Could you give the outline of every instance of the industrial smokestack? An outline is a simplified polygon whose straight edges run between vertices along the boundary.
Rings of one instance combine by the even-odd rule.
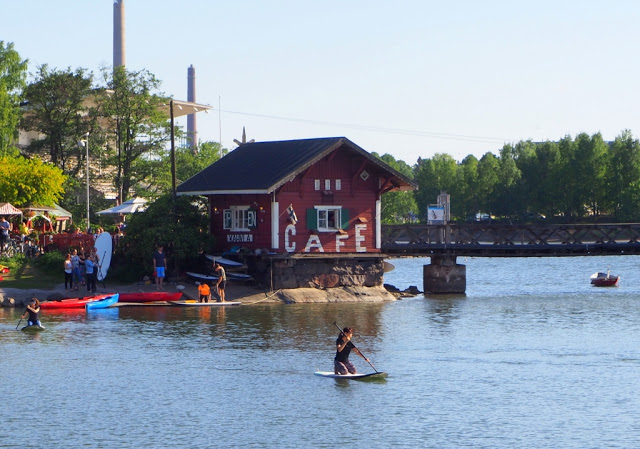
[[[125,67],[125,19],[124,0],[114,0],[114,16],[113,25],[114,29],[113,34],[113,65],[114,69],[117,67]]]
[[[190,147],[195,151],[197,151],[197,134],[196,113],[187,115],[187,135],[190,140]],[[188,69],[188,84],[187,101],[195,103],[196,101],[195,71],[195,69],[192,64]]]

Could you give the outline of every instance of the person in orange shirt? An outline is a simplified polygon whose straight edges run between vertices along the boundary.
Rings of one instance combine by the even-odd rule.
[[[208,303],[210,299],[211,293],[209,285],[206,283],[198,283],[199,301],[201,303],[203,302]]]

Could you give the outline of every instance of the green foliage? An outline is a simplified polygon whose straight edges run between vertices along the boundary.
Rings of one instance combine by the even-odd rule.
[[[192,197],[178,197],[174,200],[171,195],[165,195],[150,204],[145,213],[134,214],[128,219],[126,233],[119,248],[131,271],[136,273],[138,279],[144,275],[150,275],[152,271],[152,255],[158,245],[162,244],[167,255],[169,269],[175,273],[180,271],[187,261],[203,250],[208,250],[212,245],[212,238],[209,232],[209,221],[205,205]]]
[[[191,148],[181,148],[176,150],[176,176],[179,183],[188,179],[219,160],[221,156],[227,153],[227,149],[221,149],[219,143],[209,141],[207,142],[202,142],[198,145],[197,152],[194,153]]]
[[[32,141],[27,149],[30,153],[40,155],[46,154],[49,160],[66,174],[76,177],[84,166],[86,150],[76,145],[82,136],[96,127],[95,114],[85,104],[91,92],[93,76],[82,69],[73,70],[69,67],[65,70],[50,69],[46,64],[38,67],[35,81],[27,86],[24,94],[29,107],[22,120],[21,127],[28,131],[36,131],[44,137]]]
[[[18,135],[18,126],[21,114],[20,108],[20,104],[22,97],[22,91],[25,85],[27,72],[27,60],[21,60],[20,56],[14,48],[14,43],[9,43],[5,45],[4,41],[0,41],[0,157],[5,157],[9,155],[15,155],[18,151],[12,146]]]
[[[115,136],[115,143],[105,149],[106,163],[114,168],[113,181],[116,191],[122,192],[122,200],[126,201],[134,190],[139,196],[142,191],[152,192],[156,195],[160,193],[161,188],[153,189],[157,186],[156,179],[169,172],[170,165],[162,164],[162,159],[167,156],[166,144],[170,137],[170,124],[166,106],[168,100],[158,92],[160,81],[148,71],[129,72],[121,66],[113,70],[107,70],[103,72],[106,88],[96,99],[99,107],[102,120],[111,136]]]
[[[43,271],[55,273],[56,272],[61,272],[64,264],[65,255],[58,251],[51,251],[45,253],[33,260],[36,266]]]
[[[0,159],[0,198],[18,207],[28,204],[51,205],[61,198],[65,178],[60,169],[44,163],[39,159],[26,159],[22,157],[5,157]]]

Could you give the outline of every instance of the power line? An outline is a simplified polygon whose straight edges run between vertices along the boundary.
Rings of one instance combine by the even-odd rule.
[[[298,118],[286,117],[227,110],[221,110],[221,112],[232,114],[256,117],[273,120],[277,120],[304,123],[314,125],[332,126],[337,127],[363,130],[382,133],[407,135],[432,138],[489,143],[503,143],[512,140],[505,138],[499,138],[458,134],[439,133],[435,132],[389,128],[367,125],[351,124]]]

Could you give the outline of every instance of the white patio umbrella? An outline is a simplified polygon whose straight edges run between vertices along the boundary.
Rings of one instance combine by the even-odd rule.
[[[126,201],[120,205],[116,206],[97,212],[97,214],[127,214],[144,211],[147,206],[147,200],[143,198],[135,198],[130,200]]]

